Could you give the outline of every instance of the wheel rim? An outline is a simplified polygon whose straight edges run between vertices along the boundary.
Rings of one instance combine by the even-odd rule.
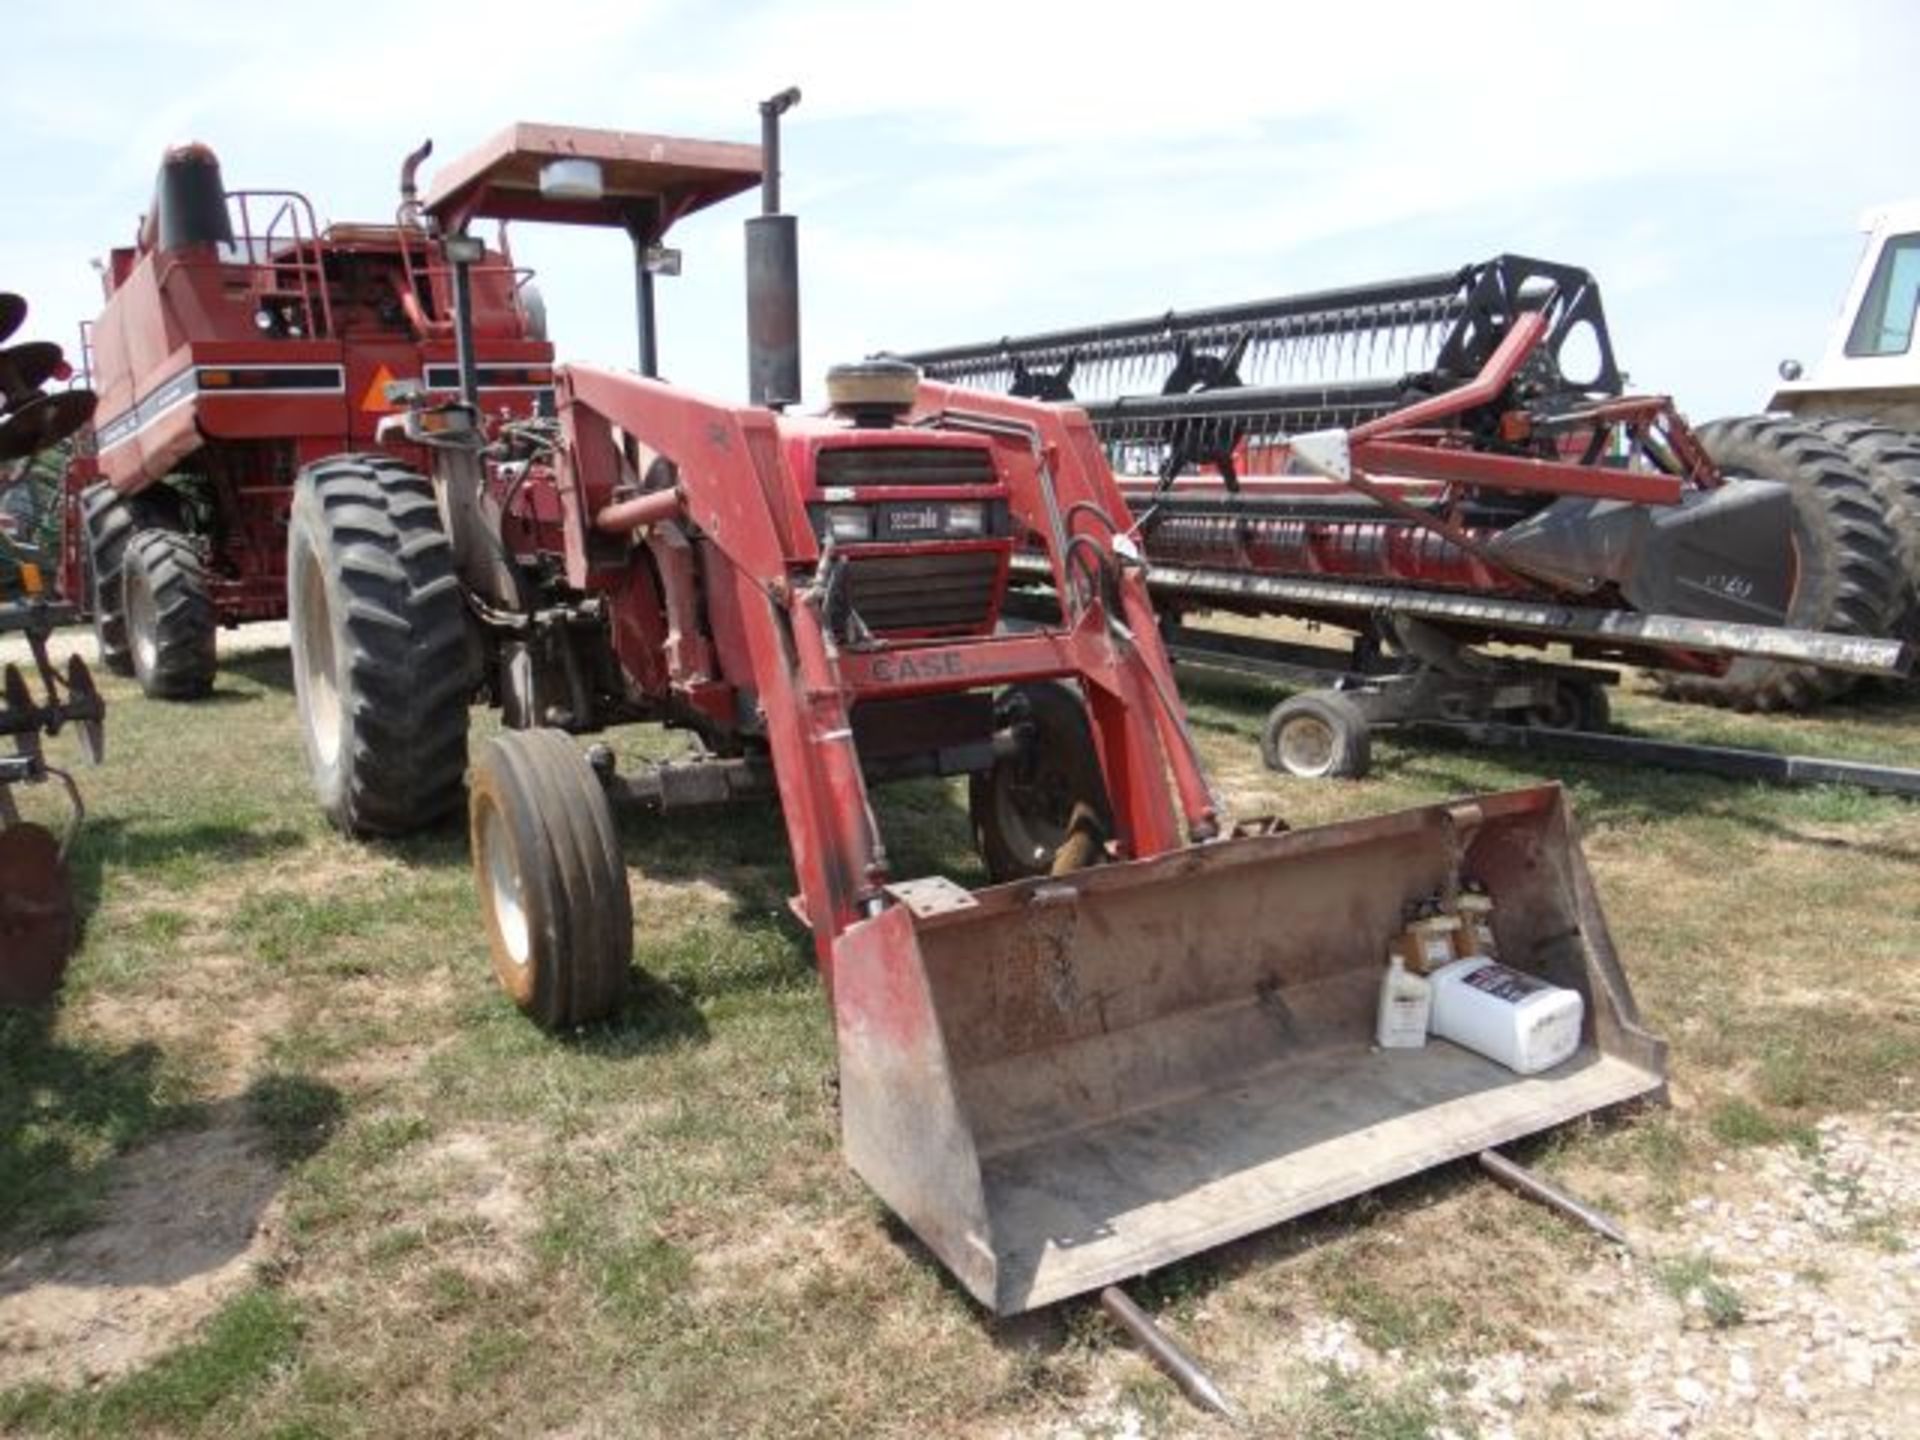
[[[1527,723],[1535,728],[1554,731],[1574,731],[1583,728],[1584,710],[1579,694],[1569,685],[1557,685],[1549,703],[1532,707],[1526,712]]]
[[[136,566],[127,571],[126,598],[127,620],[136,666],[142,674],[152,673],[157,659],[157,616],[150,585],[143,568]]]
[[[1030,774],[1009,776],[999,788],[997,800],[1002,831],[1011,849],[1037,863],[1047,863],[1065,840],[1075,800],[1065,776],[1054,770],[1042,770],[1036,765]]]
[[[1308,713],[1290,717],[1282,724],[1278,738],[1278,748],[1283,768],[1290,774],[1307,777],[1324,775],[1332,768],[1336,749],[1336,736],[1332,726],[1317,716]]]
[[[300,591],[301,622],[297,645],[301,695],[305,703],[307,727],[319,762],[329,768],[338,760],[343,726],[331,622],[324,575],[310,550],[302,554]]]
[[[490,805],[485,812],[480,835],[483,869],[487,880],[486,897],[496,931],[508,958],[515,966],[524,968],[530,962],[530,928],[523,900],[507,822],[498,808]]]

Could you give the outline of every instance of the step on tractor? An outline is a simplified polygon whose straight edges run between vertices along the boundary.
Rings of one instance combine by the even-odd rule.
[[[633,239],[641,341],[639,374],[571,364],[555,370],[556,416],[487,423],[471,398],[415,401],[384,427],[427,455],[425,470],[389,453],[348,454],[307,466],[297,481],[287,559],[297,704],[319,801],[345,831],[385,835],[429,824],[462,803],[470,699],[499,707],[506,729],[478,753],[466,799],[474,868],[494,973],[521,1010],[553,1030],[600,1020],[620,1010],[637,924],[613,818],[615,800],[661,813],[740,800],[777,803],[837,1037],[841,1133],[848,1162],[984,1306],[1006,1315],[1096,1289],[1399,1177],[1663,1089],[1665,1047],[1640,1024],[1559,788],[1541,786],[1309,829],[1227,823],[1196,751],[1139,567],[1116,538],[1131,522],[1094,432],[1075,411],[933,384],[895,362],[832,371],[829,414],[800,416],[797,231],[779,205],[779,117],[798,92],[765,102],[760,146],[518,124],[436,174],[421,209],[457,278],[471,223],[490,217],[620,227]],[[1529,1079],[1452,1045],[1388,1054],[1370,1044],[1385,948],[1409,903],[1473,881],[1492,894],[1503,956],[1586,997],[1586,1034],[1573,1060]],[[750,404],[709,400],[657,380],[653,287],[673,221],[760,184],[763,211],[746,222]],[[988,887],[896,873],[870,793],[887,779],[963,775]],[[632,722],[665,723],[698,737],[698,756],[628,771],[572,737]],[[1001,623],[1015,554],[1043,556],[1064,600],[1057,624]]]
[[[1920,199],[1873,207],[1860,219],[1866,242],[1824,349],[1810,373],[1798,360],[1784,359],[1765,415],[1719,422],[1730,434],[1741,436],[1750,447],[1763,445],[1790,426],[1812,426],[1828,442],[1839,447],[1872,488],[1873,498],[1892,527],[1904,594],[1905,636],[1920,646],[1920,349],[1915,346],[1916,321],[1920,319]]]
[[[412,177],[428,149],[405,157],[399,210],[391,223],[319,223],[312,202],[294,191],[226,190],[215,152],[189,143],[164,154],[152,199],[131,245],[113,249],[100,267],[106,305],[81,336],[85,372],[100,396],[99,412],[70,465],[61,589],[91,616],[101,662],[116,673],[136,675],[148,696],[190,700],[209,691],[215,672],[218,628],[286,617],[286,530],[295,474],[310,460],[371,445],[378,421],[398,410],[392,393],[410,387],[453,395],[463,382],[453,339],[454,274],[425,243]],[[465,274],[478,401],[492,413],[525,417],[548,396],[551,357],[540,299],[528,271],[515,266],[505,228]]]
[[[1373,726],[1440,723],[1498,729],[1606,730],[1613,671],[1488,653],[1483,644],[1568,646],[1576,660],[1634,664],[1657,671],[1670,694],[1752,709],[1804,708],[1842,692],[1862,674],[1898,675],[1909,662],[1890,515],[1836,438],[1785,420],[1693,431],[1668,397],[1628,394],[1595,278],[1580,268],[1511,254],[1426,276],[903,353],[930,378],[975,390],[1079,406],[1089,418],[1139,522],[1133,533],[1179,658],[1325,688],[1282,702],[1266,727],[1267,762],[1296,776],[1363,774]],[[1185,625],[1208,612],[1286,616],[1353,635],[1350,652]],[[1046,565],[1023,556],[1015,576],[1044,588]]]
[[[72,610],[49,593],[49,572],[32,510],[11,505],[15,495],[28,495],[37,456],[71,441],[92,415],[97,398],[82,385],[46,388],[73,376],[59,346],[45,340],[8,344],[26,318],[28,305],[15,293],[0,291],[0,518],[0,568],[11,584],[0,596],[0,639],[25,638],[31,672],[10,659],[0,673],[0,835],[0,1007],[42,1004],[54,995],[76,942],[78,921],[66,857],[85,810],[71,774],[47,762],[42,741],[72,727],[86,756],[97,763],[102,754],[104,706],[83,659],[73,655],[64,669],[56,665],[48,647],[54,628],[73,619]],[[22,815],[15,789],[57,783],[67,801],[68,819],[63,836]]]

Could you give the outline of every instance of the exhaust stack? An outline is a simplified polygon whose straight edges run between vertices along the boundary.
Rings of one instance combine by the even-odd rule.
[[[200,245],[233,243],[233,236],[220,164],[214,151],[203,143],[191,142],[169,148],[164,154],[156,183],[152,221],[154,229],[153,241],[159,250],[168,251]]]
[[[749,392],[750,403],[777,410],[798,402],[801,396],[799,289],[797,218],[780,212],[780,117],[801,100],[799,88],[791,87],[760,103],[762,126],[762,214],[745,221],[748,312]]]

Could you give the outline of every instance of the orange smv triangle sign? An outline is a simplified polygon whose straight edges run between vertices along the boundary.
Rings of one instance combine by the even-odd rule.
[[[390,413],[400,408],[387,399],[386,387],[393,382],[394,377],[388,366],[382,362],[377,368],[360,402],[360,408],[363,412],[376,413]]]

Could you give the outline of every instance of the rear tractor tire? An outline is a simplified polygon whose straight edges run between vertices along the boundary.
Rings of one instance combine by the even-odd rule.
[[[476,766],[469,807],[472,856],[496,979],[519,1009],[546,1030],[559,1030],[601,1020],[617,1012],[624,997],[633,954],[633,923],[627,876],[609,803],[588,761],[562,731],[539,729],[502,734],[488,745]]]
[[[1019,754],[996,760],[990,770],[970,778],[969,810],[978,850],[994,884],[1054,874],[1058,865],[1076,868],[1095,860],[1113,829],[1110,804],[1091,726],[1079,692],[1064,683],[1049,681],[1014,686],[997,698],[997,722],[1026,730],[1030,738]]]
[[[144,529],[132,534],[122,556],[122,622],[134,674],[148,698],[188,701],[210,692],[216,669],[216,616],[199,551],[190,535],[168,529]]]
[[[1843,448],[1870,484],[1894,537],[1896,554],[1901,568],[1904,592],[1890,633],[1920,649],[1920,434],[1856,420],[1828,420],[1819,422],[1820,431]]]
[[[1785,482],[1793,495],[1794,550],[1798,573],[1785,622],[1789,627],[1867,637],[1882,637],[1898,613],[1902,580],[1893,535],[1873,487],[1845,451],[1813,424],[1775,417],[1761,416],[1711,422],[1696,433],[1702,444],[1725,474]],[[1668,697],[1747,711],[1806,710],[1851,688],[1858,677],[1803,664],[1738,657],[1721,676],[1663,675],[1659,684]]]
[[[427,827],[459,807],[464,781],[473,669],[459,584],[432,486],[416,471],[387,457],[354,455],[324,460],[300,472],[289,523],[288,582],[292,661],[298,715],[317,798],[333,825],[351,835],[399,835]]]
[[[1300,694],[1283,701],[1271,712],[1261,735],[1261,752],[1268,769],[1298,778],[1363,778],[1371,766],[1371,728],[1363,712],[1350,698],[1334,690],[1319,690]]]

